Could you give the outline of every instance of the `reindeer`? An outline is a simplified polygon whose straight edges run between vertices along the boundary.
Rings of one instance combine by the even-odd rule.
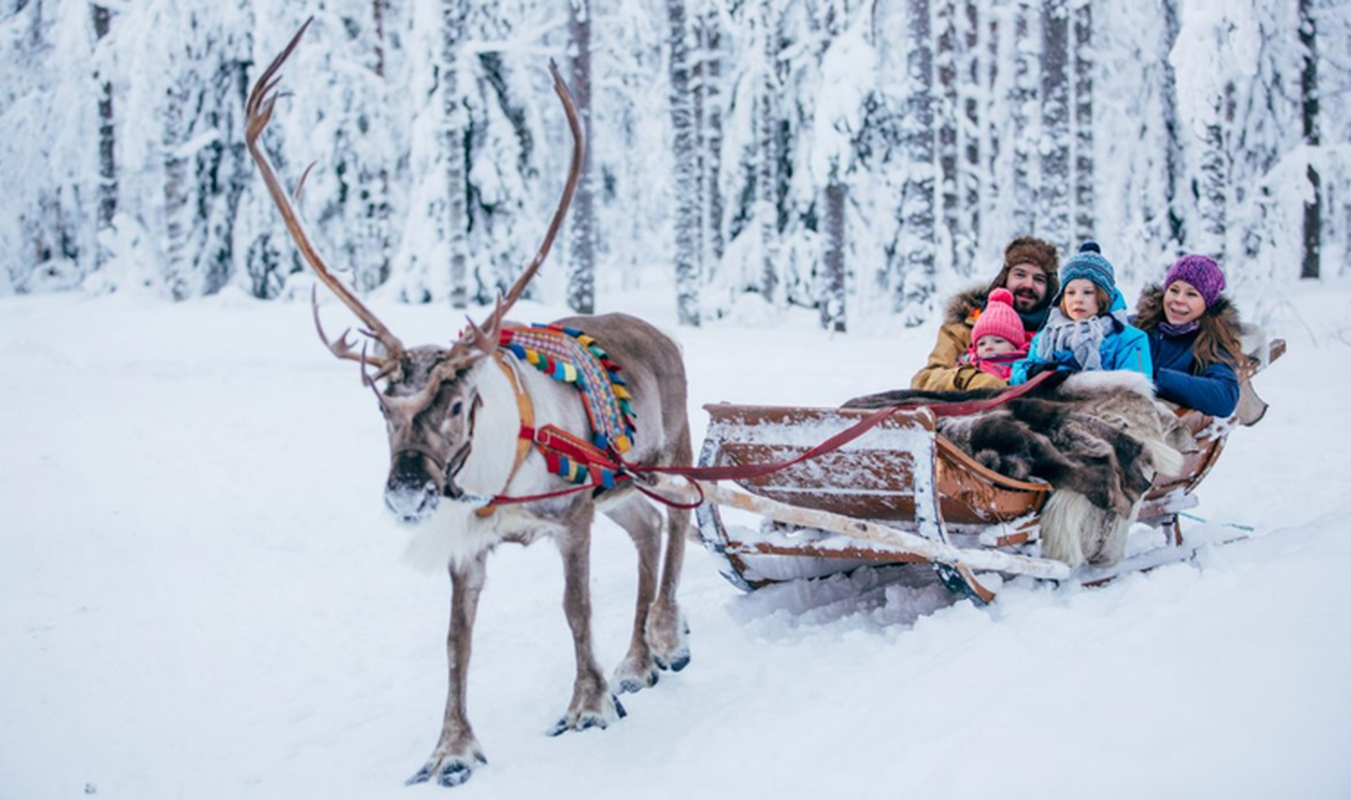
[[[358,317],[376,347],[357,351],[347,332],[330,342],[320,322],[316,292],[311,297],[317,335],[337,358],[359,362],[363,385],[371,387],[387,426],[391,461],[383,498],[390,511],[403,522],[431,528],[448,563],[452,589],[448,639],[449,689],[440,737],[428,760],[407,782],[460,785],[486,760],[466,712],[466,687],[476,609],[485,578],[485,559],[502,541],[528,544],[540,536],[551,536],[561,552],[565,578],[563,609],[574,639],[576,675],[570,704],[550,734],[608,726],[626,714],[610,687],[621,693],[654,685],[660,669],[681,670],[689,661],[686,630],[676,599],[689,520],[688,509],[666,508],[664,566],[661,562],[662,514],[635,492],[637,477],[594,497],[591,491],[546,497],[518,504],[488,504],[490,499],[555,495],[562,482],[547,471],[543,458],[519,438],[523,415],[589,439],[589,423],[575,389],[520,365],[497,345],[505,316],[544,262],[576,187],[585,148],[577,115],[557,68],[550,64],[555,90],[563,104],[575,144],[565,189],[538,253],[481,326],[471,320],[466,334],[453,344],[407,347],[330,272],[316,251],[259,143],[278,98],[279,71],[310,23],[306,22],[256,82],[247,104],[247,145],[298,249],[319,279]],[[557,320],[595,338],[624,369],[635,414],[636,441],[626,458],[636,465],[689,465],[692,455],[686,403],[687,384],[679,346],[650,325],[632,316],[617,313]],[[592,522],[598,509],[629,534],[639,554],[636,612],[628,651],[608,682],[594,656],[590,623],[589,556]]]

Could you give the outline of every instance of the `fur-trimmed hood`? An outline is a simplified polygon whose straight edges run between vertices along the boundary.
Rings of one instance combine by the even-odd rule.
[[[946,306],[944,320],[944,324],[965,323],[972,313],[983,308],[991,287],[984,284],[970,286],[951,297]]]
[[[1153,317],[1163,318],[1163,300],[1164,286],[1157,283],[1146,286],[1142,291],[1135,310],[1135,320],[1141,320]],[[1230,329],[1236,338],[1241,337],[1242,331],[1238,310],[1226,296],[1221,295],[1205,313],[1217,319],[1220,324]]]
[[[989,293],[1000,286],[990,285],[971,285],[950,298],[946,306],[943,321],[944,326],[961,323],[973,328],[975,321],[971,315],[985,307]],[[1017,312],[1024,326],[1029,335],[1044,326],[1050,308],[1049,304],[1044,304],[1034,313]]]

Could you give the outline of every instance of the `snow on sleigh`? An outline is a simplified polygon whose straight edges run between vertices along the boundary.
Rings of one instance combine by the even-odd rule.
[[[1232,429],[1258,422],[1267,408],[1250,386],[1250,378],[1284,353],[1285,341],[1278,339],[1248,347],[1251,362],[1239,369],[1242,392],[1238,409],[1229,418],[1213,418],[1185,408],[1161,414],[1190,441],[1170,475],[1152,472],[1136,494],[1121,531],[1143,524],[1163,533],[1145,537],[1151,546],[1101,567],[1088,563],[1072,569],[1065,561],[1043,556],[1040,538],[1052,486],[1040,478],[1016,479],[992,470],[945,436],[943,419],[976,418],[1009,401],[1016,389],[968,404],[930,404],[859,409],[717,404],[704,406],[712,417],[695,474],[706,501],[697,510],[700,537],[721,562],[720,571],[730,582],[747,592],[780,581],[819,577],[868,565],[907,563],[932,565],[948,589],[983,602],[991,600],[1006,575],[1099,584],[1118,575],[1191,558],[1200,547],[1245,537],[1241,531],[1209,529],[1183,538],[1179,516],[1198,503],[1194,491],[1218,460]],[[667,491],[689,496],[691,489],[676,477],[662,477],[659,482]],[[724,517],[759,518],[759,525],[725,524]],[[707,480],[731,478],[739,489]]]

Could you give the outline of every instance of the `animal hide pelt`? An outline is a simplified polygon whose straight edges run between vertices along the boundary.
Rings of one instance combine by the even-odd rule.
[[[939,417],[938,431],[985,466],[1014,479],[1043,479],[1055,489],[1042,516],[1043,554],[1076,566],[1084,560],[1097,564],[1116,563],[1124,554],[1126,533],[1156,474],[1174,478],[1183,465],[1182,452],[1193,450],[1196,443],[1170,410],[1154,399],[1152,383],[1135,372],[1080,372],[1063,379],[1058,375],[1025,394],[987,411],[967,416]],[[870,408],[919,403],[935,406],[998,395],[999,390],[977,390],[965,392],[927,392],[906,390],[889,392],[852,399],[844,407]]]

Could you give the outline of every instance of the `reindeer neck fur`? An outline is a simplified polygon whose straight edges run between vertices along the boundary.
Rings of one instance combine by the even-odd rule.
[[[522,414],[514,386],[493,357],[478,362],[459,379],[474,386],[482,404],[476,410],[471,452],[454,480],[468,494],[480,499],[501,494],[512,496],[538,494],[564,488],[564,484],[549,472],[542,457],[532,450],[513,475]],[[432,520],[416,529],[405,553],[405,560],[422,570],[441,572],[448,563],[463,563],[504,541],[528,545],[541,535],[556,535],[566,530],[565,522],[579,504],[591,502],[588,492],[527,504],[503,504],[484,517],[476,513],[482,502],[442,502]],[[536,426],[552,424],[578,435],[586,435],[587,420],[575,390],[531,369],[521,369],[512,357],[506,356],[507,367],[513,370],[533,409]]]

